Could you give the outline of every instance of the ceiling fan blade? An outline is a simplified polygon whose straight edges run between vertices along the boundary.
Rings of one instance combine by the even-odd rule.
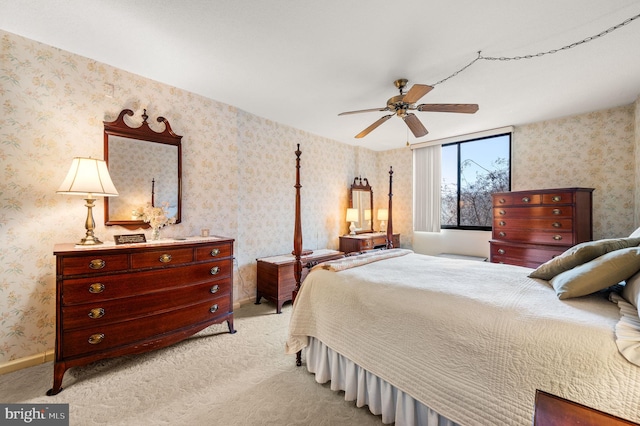
[[[415,114],[409,113],[403,117],[403,119],[416,138],[418,138],[426,135],[428,132],[427,130]]]
[[[338,114],[338,116],[361,113],[368,112],[380,112],[387,111],[389,110],[388,106],[383,108],[376,108],[361,110],[343,112]]]
[[[416,109],[423,112],[440,112],[463,113],[472,114],[478,111],[479,108],[477,104],[422,104],[418,105]]]
[[[379,119],[364,130],[354,137],[357,138],[361,138],[365,136],[375,129],[390,118],[394,116],[394,114],[391,114],[384,116]]]
[[[410,104],[412,104],[416,102],[426,94],[434,88],[432,86],[420,84],[414,84],[408,92],[404,95],[403,102]]]

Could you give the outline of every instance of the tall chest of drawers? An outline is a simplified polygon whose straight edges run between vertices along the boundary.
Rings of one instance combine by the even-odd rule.
[[[492,194],[493,214],[492,240],[490,242],[490,261],[497,263],[506,263],[534,268],[560,254],[570,247],[592,239],[592,188],[561,188],[497,193]]]
[[[212,237],[121,246],[99,246],[77,248],[74,244],[57,244],[54,249],[56,260],[56,338],[53,387],[46,393],[53,396],[60,391],[64,373],[68,368],[86,364],[100,359],[150,351],[178,342],[213,324],[226,321],[231,333],[235,332],[233,324],[233,238]]]

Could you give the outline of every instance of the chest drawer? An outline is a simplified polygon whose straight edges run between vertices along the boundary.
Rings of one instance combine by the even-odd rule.
[[[145,339],[157,338],[168,332],[202,322],[210,321],[221,315],[228,314],[230,310],[230,301],[227,296],[216,300],[203,302],[198,304],[143,318],[75,330],[65,332],[61,350],[64,357],[73,357],[93,352],[98,350],[102,351],[115,348],[137,340],[143,346]]]
[[[500,194],[494,197],[493,198],[493,205],[497,207],[504,206],[523,206],[540,204],[542,200],[542,196],[539,194],[516,194],[510,193],[508,194]]]
[[[160,291],[174,287],[181,287],[188,283],[203,283],[226,278],[230,276],[232,267],[230,258],[223,260],[173,268],[164,268],[138,272],[134,274],[100,276],[85,278],[62,280],[62,302],[63,306],[134,296]]]
[[[74,275],[96,273],[115,272],[125,270],[129,267],[127,255],[122,254],[94,254],[96,255],[76,256],[65,257],[62,261],[62,269],[61,273],[65,275]]]
[[[543,248],[525,245],[521,246],[505,244],[498,242],[490,242],[491,257],[491,261],[495,263],[504,263],[524,266],[534,268],[538,267],[539,265],[548,261],[564,252],[564,248],[553,249],[549,247]]]
[[[530,229],[545,230],[550,232],[563,230],[566,231],[571,231],[573,228],[573,221],[569,218],[511,218],[501,217],[503,218],[494,219],[493,226],[494,231],[501,231],[515,229]]]
[[[213,300],[222,296],[230,297],[230,280],[219,280],[211,283],[205,283],[184,288],[179,287],[168,290],[118,299],[95,301],[88,303],[63,307],[62,312],[63,329],[68,330],[79,328],[100,326],[125,320],[132,320],[151,315],[155,315],[179,308],[201,303],[208,300]]]
[[[232,255],[232,244],[218,244],[214,245],[202,247],[198,247],[196,250],[196,260],[208,260],[228,257]]]
[[[167,248],[153,251],[147,251],[143,253],[135,253],[131,255],[132,268],[136,269],[139,268],[154,267],[174,265],[190,262],[193,260],[193,249],[189,248]]]
[[[538,244],[560,245],[565,246],[574,244],[572,231],[568,230],[560,230],[548,232],[546,231],[532,229],[512,228],[514,229],[493,230],[492,235],[494,239],[506,240],[514,242],[522,242]]]
[[[572,206],[559,206],[555,207],[551,206],[542,206],[538,207],[523,208],[519,207],[511,207],[493,208],[493,214],[494,220],[500,218],[572,218],[574,214]]]

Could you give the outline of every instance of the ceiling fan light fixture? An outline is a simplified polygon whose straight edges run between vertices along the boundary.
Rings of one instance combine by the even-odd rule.
[[[415,137],[423,137],[429,132],[415,115],[406,111],[412,110],[434,112],[468,113],[467,114],[475,113],[478,109],[478,104],[425,104],[415,105],[416,102],[433,89],[433,86],[421,84],[414,84],[405,95],[403,91],[409,81],[406,79],[396,79],[393,84],[399,89],[400,94],[388,99],[387,104],[385,108],[379,108],[342,112],[339,116],[358,113],[377,111],[390,111],[394,113],[382,117],[357,135],[354,138],[361,138],[367,135],[384,122],[394,115],[396,115],[402,118]]]

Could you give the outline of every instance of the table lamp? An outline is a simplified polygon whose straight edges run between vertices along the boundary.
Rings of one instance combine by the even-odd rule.
[[[92,211],[96,196],[106,197],[119,195],[110,177],[105,160],[90,158],[75,157],[72,161],[72,165],[65,179],[57,191],[58,194],[79,195],[84,195],[87,209],[87,216],[85,224],[86,232],[86,237],[76,244],[81,245],[96,245],[103,243],[94,234],[95,223],[93,218]]]
[[[346,216],[346,220],[347,222],[351,222],[351,224],[349,228],[350,232],[350,235],[354,235],[356,234],[355,229],[356,231],[355,221],[356,223],[359,219],[358,214],[358,209],[354,208],[348,208],[347,211]]]
[[[389,220],[388,219],[388,209],[382,209],[382,208],[377,210],[377,217],[380,222],[380,227],[379,232],[386,232],[386,225],[385,221]]]

